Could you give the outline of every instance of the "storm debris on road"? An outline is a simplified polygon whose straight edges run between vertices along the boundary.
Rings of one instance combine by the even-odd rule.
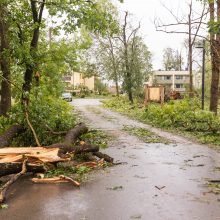
[[[34,173],[38,173],[37,177],[31,179],[35,183],[55,183],[68,182],[73,184],[74,186],[79,187],[81,183],[66,175],[66,170],[74,173],[81,174],[96,168],[104,167],[108,163],[113,164],[113,158],[106,154],[99,152],[99,147],[90,143],[89,140],[83,140],[79,138],[88,132],[88,128],[85,124],[81,123],[68,131],[62,143],[57,143],[50,146],[38,147],[4,147],[0,149],[0,178],[10,175],[6,182],[0,188],[0,204],[4,202],[6,198],[6,193],[9,188],[15,181],[28,172]]]

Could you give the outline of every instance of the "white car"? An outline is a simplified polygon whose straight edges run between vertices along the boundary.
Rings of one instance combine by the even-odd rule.
[[[62,93],[62,99],[70,102],[72,101],[72,97],[71,93],[67,92],[66,93]]]

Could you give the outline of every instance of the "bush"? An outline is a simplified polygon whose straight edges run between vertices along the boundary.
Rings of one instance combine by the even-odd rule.
[[[211,132],[216,132],[220,129],[219,124],[219,118],[215,116],[212,112],[200,110],[198,103],[199,104],[197,100],[182,100],[180,101],[173,101],[162,106],[156,105],[150,105],[145,111],[142,116],[142,119],[149,121],[161,127],[170,128],[168,127],[173,127],[184,130],[188,131]]]
[[[76,96],[76,92],[73,91],[72,94],[72,96]]]
[[[186,132],[192,135],[197,137],[202,143],[207,143],[220,144],[220,118],[213,113],[209,111],[201,110],[199,100],[195,99],[190,100],[186,99],[182,100],[171,101],[167,103],[162,106],[158,104],[150,104],[146,109],[136,101],[132,106],[126,97],[119,97],[104,101],[104,106],[123,113],[140,120],[156,126],[171,130]]]
[[[39,138],[41,144],[44,146],[61,141],[63,137],[62,136],[54,135],[50,134],[48,127],[55,131],[66,131],[73,127],[77,123],[76,116],[73,115],[73,108],[69,104],[62,100],[57,98],[57,99],[50,97],[42,97],[36,98],[31,96],[31,100],[28,111],[29,113],[29,118]],[[8,127],[13,124],[22,124],[27,129],[26,132],[21,135],[14,141],[13,146],[35,146],[36,144],[32,133],[26,121],[23,111],[23,107],[19,104],[15,104],[12,108],[9,114],[9,118],[0,118],[0,132],[3,132]]]

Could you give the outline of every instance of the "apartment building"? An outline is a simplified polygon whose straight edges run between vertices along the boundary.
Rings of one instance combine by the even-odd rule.
[[[149,83],[149,84],[153,84],[162,85],[170,87],[170,89],[181,92],[185,92],[187,87],[189,87],[190,80],[189,75],[189,71],[162,71],[158,70],[160,71],[154,71]],[[199,74],[193,74],[193,79],[194,85],[195,87],[199,87],[201,84],[201,79],[199,76]]]
[[[95,78],[94,76],[90,77],[91,78],[87,78],[85,77],[84,79],[83,73],[76,72],[72,72],[74,73],[67,75],[63,77],[63,81],[65,82],[67,87],[73,87],[75,88],[81,85],[88,87],[89,90],[94,90]]]
[[[154,83],[155,81],[157,85],[158,84],[168,86],[173,90],[179,91],[180,92],[184,92],[189,84],[189,72],[187,71],[156,71],[153,73]]]

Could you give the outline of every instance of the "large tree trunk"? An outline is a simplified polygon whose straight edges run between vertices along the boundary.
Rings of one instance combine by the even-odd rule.
[[[190,4],[190,12],[188,17],[189,23],[189,43],[188,41],[189,47],[189,75],[190,79],[189,90],[190,94],[189,92],[189,97],[193,97],[193,52],[192,48],[193,50],[192,37],[192,16],[191,18],[192,14],[192,4]]]
[[[108,38],[110,46],[110,52],[112,59],[113,65],[114,79],[116,87],[116,95],[119,96],[119,92],[118,77],[118,69],[116,63],[115,57],[113,44],[111,39],[109,36]]]
[[[31,87],[34,71],[35,71],[37,67],[36,58],[38,43],[39,40],[40,26],[42,19],[43,12],[45,3],[45,0],[42,1],[39,10],[39,14],[38,12],[37,5],[36,7],[37,2],[33,0],[31,0],[31,5],[32,15],[35,27],[34,31],[33,32],[32,40],[30,46],[30,54],[34,62],[31,65],[29,64],[26,65],[26,70],[24,74],[24,81],[22,89],[23,89],[22,99],[23,103],[24,103],[28,104],[29,100],[29,97],[25,94],[29,94],[31,89]]]
[[[217,42],[214,40],[212,40],[211,43],[212,52],[211,53],[212,72],[211,87],[211,92],[210,107],[210,111],[211,111],[217,114],[218,106],[218,102],[219,90],[218,85],[219,87],[219,58],[217,56]]]
[[[9,146],[14,137],[15,137],[19,134],[23,132],[24,130],[23,126],[19,125],[14,125],[12,126],[0,136],[0,148],[7,147]]]
[[[9,52],[8,32],[8,25],[6,21],[5,20],[7,16],[7,12],[5,4],[1,3],[0,6],[0,38],[1,42],[0,51],[0,63],[3,76],[3,78],[1,82],[1,92],[0,111],[0,115],[6,116],[11,107],[11,86],[10,79],[11,73],[10,73]]]
[[[116,94],[119,98],[119,90],[118,79],[116,77],[115,81],[116,89]]]
[[[220,46],[220,38],[218,35],[217,37],[215,33],[210,33],[211,54],[212,71],[211,86],[211,90],[210,107],[210,111],[211,111],[217,114],[218,106],[218,98],[219,88],[218,90],[219,82],[220,62],[220,54],[219,56],[220,50],[219,52]],[[215,21],[215,3],[213,2],[214,3],[209,3],[210,11],[210,21]],[[217,3],[217,13],[219,17],[220,15],[220,1],[218,0]],[[218,20],[219,22],[219,18],[218,16]]]
[[[131,74],[129,66],[128,49],[128,40],[126,34],[127,20],[128,12],[125,12],[125,17],[124,22],[125,22],[123,26],[123,37],[124,51],[124,55],[125,71],[126,77],[125,82],[125,86],[129,99],[129,101],[133,104],[132,86],[132,84]]]

